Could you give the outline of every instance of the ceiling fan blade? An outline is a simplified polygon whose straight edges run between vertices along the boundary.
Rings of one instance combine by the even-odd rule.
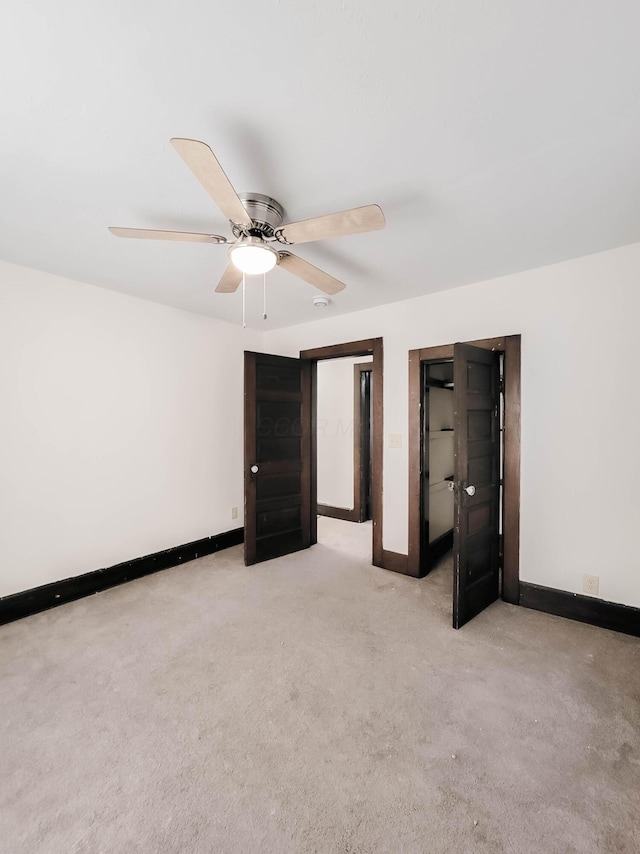
[[[321,290],[328,295],[333,295],[345,289],[346,285],[308,262],[298,257],[287,252],[280,254],[279,265],[289,272]]]
[[[385,225],[385,218],[381,208],[374,204],[314,218],[286,225],[279,231],[288,243],[295,244],[382,229]]]
[[[150,239],[155,240],[177,241],[211,243],[218,244],[227,242],[226,238],[219,235],[200,233],[181,232],[162,230],[155,230],[131,228],[109,227],[109,231],[116,236],[124,238]]]
[[[218,293],[231,293],[235,292],[242,281],[242,272],[236,268],[234,264],[230,262],[222,276],[215,290]]]
[[[223,213],[230,221],[248,226],[253,225],[250,217],[210,147],[201,141],[181,138],[171,138],[171,143],[175,149]]]

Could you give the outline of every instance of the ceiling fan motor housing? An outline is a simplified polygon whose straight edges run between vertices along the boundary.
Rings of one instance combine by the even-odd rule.
[[[272,238],[276,229],[280,227],[284,219],[284,209],[274,198],[258,193],[240,193],[239,197],[247,212],[253,221],[253,227],[249,230],[252,236],[260,236],[264,238]],[[239,239],[245,233],[241,226],[233,225],[234,236]]]

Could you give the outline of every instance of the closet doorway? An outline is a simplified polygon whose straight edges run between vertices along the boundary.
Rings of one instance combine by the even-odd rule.
[[[409,537],[408,574],[418,577],[426,575],[443,555],[453,548],[453,626],[458,629],[497,598],[517,604],[519,595],[520,387],[520,335],[410,351],[409,365],[410,408],[409,415]]]
[[[421,361],[421,407],[422,411],[421,434],[421,487],[420,540],[421,575],[426,575],[453,546],[454,517],[454,363],[452,359],[444,361]]]

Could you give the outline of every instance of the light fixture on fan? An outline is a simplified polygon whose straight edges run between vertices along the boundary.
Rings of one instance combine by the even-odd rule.
[[[229,250],[229,257],[236,268],[246,275],[254,275],[265,274],[274,268],[278,261],[278,253],[258,237],[250,236],[235,243]]]

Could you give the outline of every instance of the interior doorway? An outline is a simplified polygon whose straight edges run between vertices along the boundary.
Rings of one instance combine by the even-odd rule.
[[[244,471],[245,489],[244,526],[244,554],[246,566],[309,547],[317,542],[318,518],[317,411],[317,362],[348,357],[370,357],[370,478],[369,501],[372,535],[372,564],[383,567],[382,529],[383,373],[383,344],[381,338],[369,339],[305,351],[295,358],[245,351],[244,404]]]
[[[311,460],[310,471],[311,493],[311,544],[318,542],[318,515],[329,509],[328,515],[337,515],[332,510],[333,505],[319,503],[319,432],[322,428],[318,408],[319,372],[326,361],[351,359],[351,396],[354,428],[351,432],[354,464],[350,474],[354,498],[352,507],[337,510],[352,510],[350,517],[342,516],[350,521],[365,521],[364,517],[369,516],[372,529],[372,563],[377,566],[383,566],[382,531],[382,465],[383,443],[383,343],[381,338],[376,338],[319,348],[300,352],[300,358],[310,364],[311,402]],[[357,374],[360,381],[354,382]]]
[[[520,335],[411,351],[409,365],[410,382],[409,467],[410,493],[408,574],[423,577],[453,547],[453,625],[458,628],[498,597],[517,605],[519,592],[520,384]]]
[[[372,419],[372,356],[318,360],[316,372],[318,506],[318,514],[360,524],[371,519]]]
[[[421,481],[420,504],[420,575],[426,575],[436,566],[443,556],[453,549],[454,527],[454,393],[454,363],[452,359],[441,361],[421,361],[421,424],[420,459]]]

